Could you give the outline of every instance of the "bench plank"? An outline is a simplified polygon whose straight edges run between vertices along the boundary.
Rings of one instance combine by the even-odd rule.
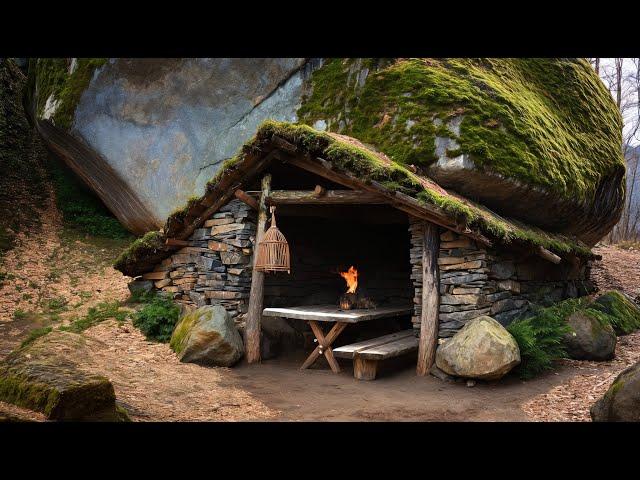
[[[413,329],[403,330],[405,331],[396,332],[383,336],[339,347],[333,349],[334,356],[341,358],[354,358],[355,353],[371,348],[376,347],[408,337],[413,336],[415,339],[415,333]]]
[[[399,356],[418,349],[419,339],[413,335],[408,337],[405,337],[392,342],[359,351],[357,356],[367,360],[382,360]]]

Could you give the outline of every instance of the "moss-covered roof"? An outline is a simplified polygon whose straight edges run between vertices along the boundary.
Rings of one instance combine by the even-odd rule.
[[[470,235],[483,236],[502,244],[516,243],[533,246],[542,246],[560,255],[569,253],[580,256],[591,256],[590,249],[580,241],[563,235],[550,233],[514,220],[501,217],[484,206],[444,189],[427,177],[416,174],[411,169],[352,138],[337,134],[321,132],[305,125],[267,121],[257,131],[253,139],[246,143],[237,155],[225,163],[213,179],[208,183],[204,197],[191,199],[186,206],[169,217],[162,233],[152,232],[136,242],[117,259],[115,267],[127,275],[135,276],[147,271],[154,264],[171,253],[163,244],[165,238],[179,237],[188,225],[206,220],[202,214],[213,201],[231,188],[237,188],[239,182],[252,181],[246,176],[248,164],[259,165],[269,150],[274,148],[274,136],[283,139],[296,147],[296,154],[317,162],[326,161],[330,163],[333,170],[351,175],[364,186],[374,184],[384,192],[401,195],[400,199],[409,197],[413,203],[430,215],[447,220]]]
[[[487,170],[573,201],[588,200],[595,195],[599,184],[625,167],[621,152],[621,117],[611,95],[585,59],[531,58],[423,59],[330,59],[312,75],[312,93],[305,98],[298,113],[301,122],[311,125],[318,121],[325,122],[327,130],[351,136],[376,147],[397,164],[425,168],[437,161],[435,145],[436,136],[455,138],[460,147],[447,155],[469,154],[478,168]],[[452,132],[447,126],[447,120],[462,116],[459,132]]]

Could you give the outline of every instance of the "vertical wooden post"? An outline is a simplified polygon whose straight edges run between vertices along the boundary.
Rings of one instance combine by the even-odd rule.
[[[249,364],[261,361],[260,350],[261,320],[263,308],[264,276],[264,272],[256,271],[255,264],[257,257],[257,247],[265,232],[265,227],[267,219],[267,209],[265,201],[270,193],[271,187],[271,175],[267,174],[262,178],[261,193],[258,209],[258,215],[255,244],[254,248],[252,278],[248,309],[246,318],[245,333],[245,344],[246,358]]]
[[[437,262],[439,251],[439,237],[438,226],[429,222],[424,222],[422,262],[422,303],[420,335],[417,368],[417,374],[423,376],[427,374],[434,362],[437,344],[439,321],[439,304],[440,300],[438,266]]]

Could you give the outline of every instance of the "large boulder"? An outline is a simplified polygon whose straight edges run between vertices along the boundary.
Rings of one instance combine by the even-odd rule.
[[[0,365],[0,400],[14,405],[43,413],[48,419],[63,421],[119,421],[128,420],[126,412],[116,405],[114,389],[110,381],[104,377],[91,372],[86,368],[90,362],[89,343],[95,341],[79,334],[61,331],[54,331],[14,351]]]
[[[617,337],[611,325],[590,315],[588,311],[579,310],[568,317],[566,320],[571,330],[563,338],[567,353],[570,358],[578,360],[591,360],[600,361],[609,360],[614,357]]]
[[[636,422],[640,421],[640,361],[621,372],[608,390],[591,408],[590,413],[593,421],[623,421]]]
[[[436,354],[436,366],[441,370],[450,375],[461,377],[489,380],[499,379],[520,363],[520,353],[516,341],[502,325],[492,318],[487,316],[483,316],[470,321],[449,340],[438,347]]]
[[[240,360],[244,353],[244,347],[241,336],[228,313],[221,305],[208,305],[192,311],[183,316],[179,321],[173,333],[170,343],[171,348],[176,352],[181,361],[209,365],[230,367]]]
[[[203,195],[205,185],[215,174],[223,162],[233,156],[242,144],[252,136],[260,123],[269,118],[285,121],[295,121],[308,63],[304,58],[269,58],[83,59],[38,59],[29,73],[34,76],[33,109],[38,130],[47,142],[96,192],[124,225],[137,234],[161,227],[170,213],[183,206],[191,197]]]
[[[202,196],[205,184],[266,119],[304,123],[321,130],[352,136],[386,154],[391,160],[460,193],[476,199],[505,216],[514,217],[552,231],[571,234],[593,244],[618,221],[624,202],[624,161],[620,152],[621,118],[614,101],[585,59],[332,59],[324,61],[295,58],[287,59],[39,59],[31,62],[29,96],[39,132],[59,155],[88,182],[120,220],[136,233],[160,227],[171,212],[183,206],[189,198]]]

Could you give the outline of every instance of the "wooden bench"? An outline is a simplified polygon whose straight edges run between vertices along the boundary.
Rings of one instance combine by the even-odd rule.
[[[354,377],[360,380],[374,380],[376,376],[378,363],[380,361],[406,354],[417,352],[419,340],[416,333],[413,329],[409,329],[380,337],[352,344],[339,347],[333,349],[334,356],[340,358],[348,358],[354,360]]]

